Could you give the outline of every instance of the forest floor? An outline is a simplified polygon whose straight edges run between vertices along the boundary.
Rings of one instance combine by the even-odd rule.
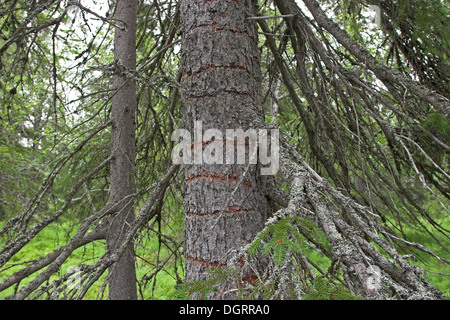
[[[154,273],[157,265],[164,263],[164,268],[144,286],[138,286],[140,296],[146,299],[162,300],[170,299],[177,282],[177,277],[175,271],[174,259],[169,257],[170,253],[164,246],[159,247],[157,236],[148,238],[145,250],[137,248],[137,271],[138,279]],[[64,243],[72,232],[69,228],[70,223],[57,224],[55,223],[45,229],[7,263],[0,271],[0,282],[7,278],[31,262],[54,250]],[[429,271],[426,276],[437,288],[443,292],[446,298],[450,300],[450,276],[440,274],[450,274],[450,265],[446,265],[434,258],[424,253],[419,253],[420,258],[412,262]],[[57,279],[66,272],[69,268],[73,268],[81,264],[91,264],[104,254],[105,241],[96,241],[82,248],[77,249],[62,266],[58,274],[54,275],[53,279]],[[441,246],[422,231],[415,230],[403,227],[404,233],[408,236],[408,240],[417,242],[425,246],[440,256],[449,260],[449,253]],[[84,299],[90,300],[107,298],[106,285],[105,281],[106,277],[106,272],[89,290]],[[318,253],[310,257],[319,265],[328,263]],[[0,300],[12,294],[17,288],[11,287],[0,293]],[[444,244],[449,242],[442,234],[433,235]],[[450,219],[448,218],[442,221],[443,228],[450,229]],[[177,262],[177,268],[178,277],[182,278],[182,266]],[[20,283],[22,287],[36,275],[32,275]],[[4,244],[1,238],[0,247]],[[4,223],[0,221],[0,229]],[[45,294],[42,298],[46,298]]]

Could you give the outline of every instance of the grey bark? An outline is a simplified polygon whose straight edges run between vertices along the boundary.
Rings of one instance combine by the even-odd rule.
[[[107,249],[111,253],[120,246],[134,217],[134,204],[133,197],[127,197],[134,193],[135,129],[136,95],[136,84],[129,76],[136,66],[136,36],[137,0],[117,0],[115,18],[119,25],[115,28],[114,51],[114,60],[121,70],[114,77],[113,86],[117,91],[112,100],[111,116],[112,120],[111,137],[111,151],[112,157],[110,170],[111,170],[110,202],[121,202],[117,210],[117,214],[112,218],[107,237]],[[109,268],[109,300],[126,300],[137,299],[136,281],[133,243],[129,242],[127,249],[123,253],[120,259]]]
[[[254,15],[254,4],[251,0],[235,1],[181,1],[180,13],[182,36],[182,83],[183,127],[193,133],[194,121],[202,121],[204,131],[211,128],[220,129],[224,138],[226,129],[240,129],[246,130],[254,127],[255,114],[263,120],[260,92],[260,57],[257,45],[258,38],[255,22],[246,18]],[[225,268],[232,259],[231,251],[251,242],[256,234],[263,228],[269,208],[260,183],[256,165],[222,164],[224,165],[188,164],[184,166],[185,181],[184,186],[186,281],[203,280],[207,277],[206,270],[213,267]],[[232,297],[227,294],[236,284],[228,283],[209,298],[219,299]],[[242,268],[242,283],[254,281],[256,274]],[[263,271],[264,263],[262,259],[256,262],[256,270]],[[203,149],[209,141],[201,141]]]

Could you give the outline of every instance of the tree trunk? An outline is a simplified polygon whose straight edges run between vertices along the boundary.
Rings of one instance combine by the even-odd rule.
[[[118,68],[118,72],[114,79],[113,85],[117,91],[112,100],[111,117],[112,121],[111,138],[111,152],[113,157],[111,161],[111,173],[110,202],[118,202],[117,213],[112,220],[107,237],[107,249],[111,253],[120,246],[126,234],[129,224],[134,220],[134,203],[133,199],[134,187],[135,130],[136,94],[136,89],[134,81],[126,76],[130,74],[127,70],[135,70],[136,60],[136,34],[137,0],[118,0],[116,6],[115,20],[118,25],[115,30],[115,39],[114,58]],[[130,243],[118,262],[112,265],[109,270],[109,300],[126,300],[137,299],[136,281],[133,243]]]
[[[212,268],[225,268],[232,257],[230,250],[236,249],[252,241],[256,233],[263,228],[269,208],[260,183],[257,165],[249,164],[248,157],[249,148],[246,147],[246,164],[226,163],[224,154],[223,164],[209,164],[201,161],[201,151],[208,152],[207,147],[213,140],[224,146],[231,140],[226,140],[226,129],[247,129],[256,127],[255,114],[261,120],[263,116],[261,103],[260,84],[261,80],[257,30],[253,21],[246,18],[254,15],[254,3],[250,0],[225,0],[221,1],[183,0],[180,7],[182,37],[182,82],[183,126],[192,133],[196,130],[191,148],[194,152],[193,162],[184,166],[185,181],[184,188],[186,281],[203,280],[207,277],[206,270]],[[233,297],[228,293],[237,284],[227,283],[208,298],[218,299]],[[242,269],[242,282],[250,282],[254,280],[255,274],[248,270]],[[221,135],[201,137],[202,132],[213,128],[219,130]],[[262,259],[257,264],[258,271],[263,271],[264,263]]]

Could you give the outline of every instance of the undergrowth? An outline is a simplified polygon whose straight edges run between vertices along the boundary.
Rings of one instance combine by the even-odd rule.
[[[272,272],[280,272],[280,277],[273,277],[271,281],[258,280],[251,286],[238,285],[237,299],[299,299],[299,286],[301,299],[309,300],[337,300],[362,299],[352,295],[339,281],[331,261],[307,241],[304,234],[309,234],[321,245],[327,248],[326,240],[321,232],[312,222],[296,217],[282,219],[257,235],[254,242],[248,247],[248,254],[253,255],[263,254],[272,260]],[[217,290],[222,282],[236,279],[236,269],[210,269],[208,281],[181,283],[182,265],[173,266],[173,261],[168,261],[166,267],[147,283],[138,285],[140,296],[146,299],[188,299],[194,297],[206,300],[209,292]],[[0,271],[0,282],[9,277],[23,267],[55,249],[70,237],[69,226],[54,224],[50,227],[45,229],[5,265]],[[443,292],[446,298],[450,298],[450,277],[442,274],[450,274],[450,267],[423,253],[415,252],[418,258],[411,258],[411,262],[429,270],[426,277],[438,289]],[[104,252],[105,245],[103,241],[96,241],[84,247],[77,249],[50,281],[59,278],[71,267],[95,262]],[[424,233],[412,229],[404,228],[409,240],[425,245],[437,254],[445,257],[448,251]],[[141,261],[137,265],[137,273],[139,277],[153,272],[156,255],[137,249]],[[106,273],[89,290],[84,299],[89,300],[107,298]],[[306,271],[299,267],[300,262],[298,256],[302,252],[315,267],[313,281],[308,281]],[[0,299],[4,299],[32,279],[33,275],[23,280],[18,286],[11,287],[0,293]],[[290,265],[289,286],[283,283],[282,270]],[[150,238],[147,245],[155,248],[159,245],[157,236]],[[444,227],[448,227],[450,223],[448,219],[442,223]],[[280,290],[282,286],[288,287],[280,295]],[[438,239],[445,241],[444,236],[436,235]],[[0,239],[0,245],[4,245],[4,239]]]

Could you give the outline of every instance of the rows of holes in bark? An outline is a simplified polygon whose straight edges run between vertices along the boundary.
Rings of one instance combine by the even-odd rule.
[[[214,128],[223,131],[224,138],[226,129],[240,128],[244,129],[254,127],[254,117],[255,111],[262,115],[259,88],[261,79],[256,27],[246,19],[253,14],[253,2],[248,0],[224,0],[216,1],[194,0],[181,0],[182,50],[181,54],[183,78],[182,84],[183,110],[183,127],[191,131],[194,126],[194,121],[202,121],[203,130]],[[256,166],[238,165],[201,165],[191,164],[185,166],[185,194],[184,201],[187,232],[185,242],[187,278],[196,278],[209,267],[225,267],[223,258],[229,250],[250,242],[254,236],[263,226],[267,210],[265,199],[258,190]],[[205,146],[209,141],[201,141]]]

